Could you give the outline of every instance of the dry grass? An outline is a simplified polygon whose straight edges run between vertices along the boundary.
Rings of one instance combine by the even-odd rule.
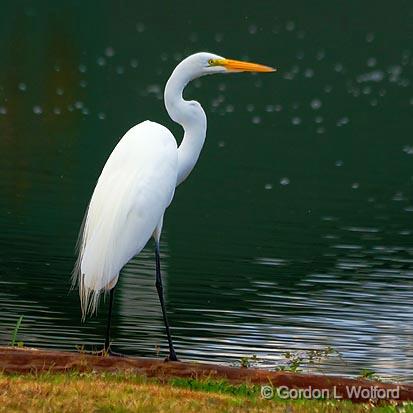
[[[371,411],[367,405],[355,405],[349,402],[327,401],[297,401],[291,402],[262,400],[258,394],[252,395],[246,395],[244,389],[238,393],[233,389],[229,392],[217,392],[197,391],[168,384],[163,384],[151,382],[143,378],[129,375],[65,374],[55,374],[8,376],[0,375],[0,412],[74,412],[78,413],[87,412],[116,412],[177,412],[181,413],[192,412],[250,412],[295,413],[318,412],[323,413],[344,412],[362,412]]]

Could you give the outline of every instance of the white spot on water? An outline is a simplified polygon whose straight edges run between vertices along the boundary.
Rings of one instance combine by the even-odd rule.
[[[297,65],[293,65],[292,70],[291,68],[291,73],[296,74],[298,74],[300,71],[300,67]]]
[[[295,23],[292,21],[288,21],[286,24],[286,30],[289,31],[293,31],[295,28]]]
[[[364,88],[363,86],[362,93],[365,95],[369,95],[371,92],[371,87],[369,86],[365,86]]]
[[[249,104],[246,106],[246,110],[249,112],[253,112],[254,110],[254,106],[253,104]]]
[[[254,116],[252,119],[252,123],[255,124],[260,124],[261,122],[261,117],[259,116]]]
[[[403,148],[403,152],[404,152],[409,155],[413,155],[413,146],[407,145],[406,144]]]
[[[312,78],[314,75],[314,70],[310,68],[306,68],[308,69],[305,69],[304,74],[305,77],[308,78]]]
[[[145,31],[145,24],[141,22],[138,22],[136,25],[136,29],[138,33],[141,33]]]
[[[256,34],[257,30],[257,26],[254,24],[250,25],[248,28],[248,32],[251,34]]]
[[[226,88],[227,88],[225,83],[220,83],[218,86],[218,90],[222,92],[226,90]]]
[[[21,82],[18,85],[18,89],[23,92],[27,90],[27,85],[25,83]]]
[[[401,79],[400,80],[398,83],[399,86],[404,87],[408,87],[410,84],[410,80],[405,78]]]
[[[368,58],[367,62],[367,66],[369,67],[373,67],[376,66],[377,62],[377,59],[373,57],[369,57],[371,58]]]
[[[290,183],[290,179],[287,177],[282,177],[280,180],[280,184],[283,186],[289,185]]]
[[[267,190],[271,190],[273,187],[273,185],[269,183],[265,184],[264,188]]]
[[[399,201],[397,202],[403,201],[407,200],[406,199],[403,194],[402,192],[398,192],[395,194],[394,195],[392,199],[394,201]]]
[[[325,93],[330,93],[332,90],[332,86],[330,85],[325,85],[324,89]]]
[[[388,68],[389,77],[389,81],[392,82],[398,82],[399,80],[399,78],[402,72],[402,67],[399,65],[393,65]]]
[[[98,57],[97,60],[97,64],[100,66],[105,66],[106,64],[106,59],[103,57]]]
[[[321,100],[316,98],[311,101],[310,105],[313,110],[317,110],[321,108],[322,104]]]
[[[56,115],[60,115],[61,113],[61,109],[59,107],[55,107],[53,110],[53,113]]]
[[[33,113],[37,115],[39,115],[43,113],[43,110],[41,106],[37,105],[36,104],[33,108]]]
[[[318,51],[316,55],[316,59],[319,61],[323,60],[325,56],[325,51],[323,50],[319,50],[321,51]]]
[[[109,46],[109,47],[106,48],[104,54],[105,52],[105,56],[109,58],[114,56],[115,52],[113,48]]]
[[[335,162],[335,166],[338,167],[339,167],[343,166],[344,162],[342,160],[338,160]]]
[[[86,65],[82,64],[80,64],[78,68],[79,72],[84,73],[86,73],[87,69]]]
[[[7,108],[3,106],[0,106],[0,114],[2,115],[6,115],[7,113]]]
[[[99,120],[103,120],[106,119],[106,114],[102,112],[99,112],[98,114],[98,118]]]
[[[182,60],[183,58],[182,54],[180,53],[174,53],[173,57],[176,62],[178,62]]]
[[[344,117],[340,118],[337,122],[337,126],[341,127],[342,126],[347,125],[349,122],[349,118],[347,117]]]
[[[271,266],[283,266],[288,265],[288,261],[284,259],[276,258],[269,258],[263,257],[261,258],[256,258],[256,262],[260,264]],[[264,285],[264,283],[258,283],[261,284],[260,286]],[[273,286],[271,283],[269,286]]]
[[[300,117],[293,117],[291,120],[292,124],[295,126],[296,126],[300,125],[302,121]]]
[[[352,185],[352,189],[358,189],[360,185],[358,184],[360,183],[354,182]]]
[[[130,62],[130,66],[135,69],[136,68],[138,67],[138,60],[136,59],[131,59]]]
[[[155,96],[157,99],[161,99],[162,97],[162,89],[160,85],[158,84],[151,84],[147,86],[146,90],[148,94],[155,95]]]
[[[356,79],[358,83],[367,82],[379,82],[383,80],[384,78],[384,72],[380,70],[376,70],[371,72],[370,72],[359,75]]]
[[[214,37],[216,42],[218,43],[222,42],[222,41],[224,38],[223,34],[221,33],[216,33]]]
[[[375,34],[373,33],[368,33],[366,36],[366,42],[370,43],[374,41],[375,38]]]

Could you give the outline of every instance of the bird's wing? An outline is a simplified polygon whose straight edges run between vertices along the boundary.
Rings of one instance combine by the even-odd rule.
[[[129,130],[116,146],[107,161],[97,183],[86,214],[80,237],[79,256],[74,276],[79,282],[83,316],[96,310],[100,293],[113,287],[123,266],[135,255],[139,253],[150,238],[173,197],[177,176],[177,144],[171,132],[160,124],[145,121]]]

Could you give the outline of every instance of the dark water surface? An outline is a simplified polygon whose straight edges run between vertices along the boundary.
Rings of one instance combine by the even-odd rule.
[[[0,346],[8,343],[18,316],[25,315],[18,337],[28,346],[74,349],[78,345],[90,347],[102,344],[106,309],[102,304],[98,316],[81,325],[78,295],[69,291],[77,232],[100,170],[118,139],[133,125],[148,118],[168,126],[180,140],[181,129],[170,121],[163,107],[162,94],[165,82],[178,60],[193,52],[204,50],[235,58],[246,58],[279,67],[278,74],[257,76],[246,74],[208,77],[191,83],[186,96],[201,101],[208,115],[208,137],[199,163],[187,182],[179,188],[166,216],[162,246],[168,310],[180,358],[234,363],[242,357],[256,354],[262,365],[274,367],[283,363],[285,351],[320,349],[331,346],[343,355],[328,360],[323,372],[355,374],[368,367],[381,375],[413,380],[413,89],[413,6],[411,2],[301,2],[211,2],[197,5],[189,1],[165,2],[5,2],[0,17],[0,282]],[[138,355],[153,356],[166,353],[166,341],[154,283],[153,243],[124,269],[115,299],[113,339],[116,350]]]

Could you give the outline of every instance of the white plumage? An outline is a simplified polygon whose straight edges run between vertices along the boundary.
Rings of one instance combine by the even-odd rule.
[[[120,270],[130,259],[141,251],[157,228],[161,230],[163,214],[173,198],[177,176],[177,147],[175,139],[169,130],[161,125],[150,121],[145,121],[130,129],[119,142],[108,159],[99,178],[91,199],[86,215],[80,241],[79,259],[75,271],[74,277],[79,280],[82,312],[83,316],[96,310],[100,293],[105,290],[110,290],[116,283]]]
[[[129,130],[116,146],[106,163],[97,183],[86,214],[79,239],[79,256],[74,270],[73,281],[79,284],[80,298],[83,318],[97,309],[100,294],[104,291],[110,291],[108,322],[105,341],[105,350],[110,352],[110,323],[114,291],[121,269],[131,258],[142,250],[152,235],[155,239],[156,277],[156,287],[159,296],[169,347],[169,360],[177,360],[170,332],[164,303],[159,250],[159,242],[165,210],[172,200],[176,186],[186,179],[196,164],[206,138],[207,122],[205,113],[198,102],[184,100],[182,96],[184,88],[192,80],[203,75],[244,71],[261,72],[271,72],[276,69],[257,64],[226,59],[220,56],[208,53],[197,53],[183,60],[174,70],[166,85],[164,96],[166,109],[172,120],[181,125],[184,130],[184,137],[178,149],[172,133],[161,125],[148,121],[141,123]]]

